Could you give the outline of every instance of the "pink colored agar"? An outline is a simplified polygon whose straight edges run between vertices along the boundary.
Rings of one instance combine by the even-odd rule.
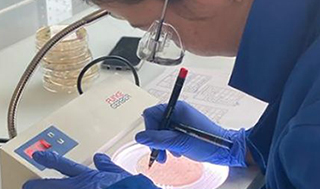
[[[161,185],[177,187],[182,186],[189,185],[195,182],[200,179],[203,173],[203,166],[201,163],[195,162],[184,157],[178,158],[175,157],[169,153],[168,154],[167,160],[165,164],[161,164],[156,162],[153,165],[151,169],[148,168],[149,154],[145,155],[138,161],[137,168],[137,172],[141,173],[148,177],[156,183]]]

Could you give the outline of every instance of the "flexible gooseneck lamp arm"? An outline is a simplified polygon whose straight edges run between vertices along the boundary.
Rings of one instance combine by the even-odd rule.
[[[11,139],[17,136],[16,123],[16,114],[19,103],[26,85],[42,59],[51,48],[58,42],[67,35],[75,30],[100,18],[109,14],[106,10],[98,10],[86,16],[70,25],[54,36],[42,47],[32,60],[21,77],[19,82],[15,89],[10,102],[8,111],[8,115],[7,120],[8,124],[7,126],[10,139]]]

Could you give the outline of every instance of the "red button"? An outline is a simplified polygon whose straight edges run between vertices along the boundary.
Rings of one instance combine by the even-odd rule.
[[[34,152],[34,150],[29,148],[30,149],[26,149],[25,152],[32,160],[32,156]]]
[[[46,149],[48,149],[52,147],[52,145],[43,139],[41,140],[40,141],[41,145]]]

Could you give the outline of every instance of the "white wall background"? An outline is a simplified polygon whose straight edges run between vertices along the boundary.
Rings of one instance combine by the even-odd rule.
[[[69,18],[73,15],[86,8],[87,6],[83,0],[0,0],[0,50],[9,46],[14,43],[27,37],[35,33],[38,28],[45,25],[51,25],[59,23]]]

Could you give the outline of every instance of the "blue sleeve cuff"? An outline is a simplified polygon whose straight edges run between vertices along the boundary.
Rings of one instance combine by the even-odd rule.
[[[152,181],[143,175],[142,174],[138,174],[140,175],[131,176],[124,179],[118,182],[107,188],[105,189],[143,189],[161,189],[154,185]]]

